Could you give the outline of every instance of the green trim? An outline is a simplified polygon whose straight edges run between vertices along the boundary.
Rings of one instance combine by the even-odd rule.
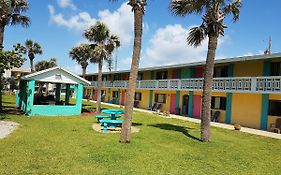
[[[189,100],[188,104],[189,102],[188,107],[188,116],[191,117],[193,116],[193,98],[194,92],[193,91],[189,91],[189,99],[187,100]]]
[[[150,90],[149,93],[149,106],[152,107],[153,103],[152,105],[153,95],[153,90]]]
[[[150,79],[153,80],[155,79],[154,73],[155,75],[154,71],[150,71]]]
[[[225,123],[230,124],[231,124],[231,120],[232,106],[232,93],[227,93],[226,102],[226,110],[225,119]]]
[[[70,98],[70,92],[71,94],[70,89],[70,85],[68,84],[66,84],[66,93],[65,100],[65,104],[69,104]]]
[[[31,114],[33,106],[34,100],[35,83],[35,80],[29,80],[28,85],[27,101],[26,114],[29,114],[27,115]]]
[[[267,130],[268,116],[268,111],[269,99],[269,95],[267,94],[262,94],[262,105],[261,118],[260,125],[260,129],[265,130]]]
[[[191,70],[189,68],[185,67],[186,68],[182,68],[181,71],[181,78],[190,78],[191,76]]]
[[[180,108],[180,91],[176,91],[176,108]]]
[[[265,60],[263,66],[264,67],[263,74],[265,76],[270,76],[270,70],[271,72],[270,67],[270,61],[269,60]]]
[[[233,77],[234,71],[234,64],[229,64],[228,67],[228,77]]]
[[[190,77],[188,78],[195,78],[195,67],[191,67],[190,70]]]
[[[60,102],[61,88],[61,84],[57,83],[56,86],[55,97],[56,95],[56,100],[55,100],[58,105]]]

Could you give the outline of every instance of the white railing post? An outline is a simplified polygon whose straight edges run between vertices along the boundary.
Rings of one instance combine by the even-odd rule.
[[[253,77],[251,79],[251,90],[249,91],[254,92],[255,92],[257,88],[257,78]]]

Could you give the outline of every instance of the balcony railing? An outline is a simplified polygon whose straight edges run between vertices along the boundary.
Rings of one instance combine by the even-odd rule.
[[[237,77],[215,78],[213,80],[213,88],[212,88],[214,92],[235,92],[258,93],[264,93],[281,94],[281,76],[274,76],[270,77]],[[187,79],[176,79],[154,80],[143,80],[137,81],[137,86],[136,84],[137,89],[161,90],[168,90],[191,91],[202,91],[203,87],[203,78],[191,78]],[[102,81],[102,88],[114,88],[123,89],[128,87],[128,81]],[[98,87],[98,83],[94,80],[90,86]]]

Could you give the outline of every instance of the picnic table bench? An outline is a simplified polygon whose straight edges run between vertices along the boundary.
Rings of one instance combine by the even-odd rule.
[[[100,121],[103,125],[103,132],[106,133],[107,133],[109,127],[110,128],[116,128],[116,126],[118,126],[122,125],[123,121],[124,120],[102,120],[104,119],[100,120]]]
[[[112,119],[112,116],[95,116],[97,119],[98,123],[101,123],[100,120],[105,119]],[[120,118],[122,116],[115,116],[116,118]]]

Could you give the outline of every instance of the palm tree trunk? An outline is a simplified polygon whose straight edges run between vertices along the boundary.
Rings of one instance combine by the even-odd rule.
[[[30,59],[30,65],[31,73],[35,72],[34,71],[33,64],[33,59]]]
[[[86,71],[86,67],[82,67],[82,76],[85,80]]]
[[[98,94],[96,106],[96,111],[99,112],[101,111],[101,95],[102,79],[102,67],[103,63],[102,60],[100,60],[98,66]]]
[[[0,70],[0,113],[2,110],[2,96],[3,82],[2,80],[3,74]],[[0,51],[4,50],[3,49],[3,45],[4,31],[4,26],[0,25]]]
[[[209,142],[211,133],[210,132],[210,127],[211,107],[211,94],[213,81],[213,77],[214,63],[217,45],[218,37],[216,34],[210,34],[209,37],[208,50],[206,63],[204,73],[203,93],[201,117],[201,140],[204,142]]]
[[[136,87],[136,83],[138,71],[140,57],[142,38],[142,30],[143,12],[140,7],[136,7],[134,10],[134,31],[135,35],[134,42],[134,47],[132,59],[130,75],[128,84],[128,88],[126,92],[125,112],[124,117],[124,121],[122,125],[120,140],[121,143],[126,143],[130,142],[131,138],[131,130],[132,120],[133,108],[135,92]]]
[[[0,49],[1,51],[4,47],[3,46],[4,32],[4,26],[0,25]]]

